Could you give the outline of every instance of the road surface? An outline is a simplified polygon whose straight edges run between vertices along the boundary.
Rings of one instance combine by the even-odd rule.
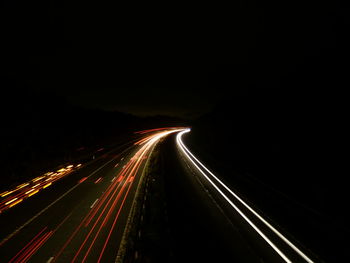
[[[177,134],[173,141],[169,138],[162,148],[164,164],[164,171],[167,199],[167,204],[171,231],[174,237],[175,256],[179,262],[224,262],[309,262],[307,263],[318,262],[312,253],[303,247],[297,241],[292,240],[254,209],[253,205],[249,204],[234,192],[202,163],[198,159],[184,144],[183,139],[190,130],[188,129]]]
[[[0,248],[1,262],[110,262],[115,261],[128,217],[138,185],[142,177],[143,171],[154,147],[161,138],[179,130],[173,129],[148,131],[139,134],[143,137],[134,143],[127,144],[106,154],[102,158],[75,171],[57,181],[49,181],[44,184],[37,184],[38,180],[44,180],[39,177],[18,186],[21,191],[11,199],[12,191],[6,191],[2,198],[8,198],[2,203],[6,209],[0,215],[1,232],[0,237]],[[29,198],[23,198],[35,192],[40,188],[39,192]],[[12,207],[10,205],[22,199],[24,200]],[[30,188],[22,191],[25,186]],[[52,177],[47,177],[44,181]]]
[[[1,230],[0,237],[0,248],[1,262],[17,263],[24,262],[115,262],[122,239],[129,214],[144,170],[155,146],[161,139],[173,133],[175,140],[168,140],[160,147],[164,162],[165,183],[170,225],[174,237],[175,256],[179,262],[244,262],[316,262],[309,253],[287,237],[249,204],[234,192],[193,155],[183,142],[183,137],[190,129],[158,129],[142,132],[139,140],[122,146],[109,152],[101,158],[72,171],[56,180],[57,175],[47,174],[45,178],[37,177],[30,182],[23,183],[13,190],[2,192],[3,211],[0,215]]]

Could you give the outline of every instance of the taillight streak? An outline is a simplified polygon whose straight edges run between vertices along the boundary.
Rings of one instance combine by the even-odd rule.
[[[109,198],[108,202],[104,206],[103,210],[101,211],[99,215],[89,232],[85,238],[85,239],[79,248],[76,254],[71,262],[74,262],[78,256],[85,245],[90,236],[99,222],[102,217],[104,213],[108,207],[111,201],[114,199],[114,203],[113,201],[112,204],[99,229],[97,234],[96,234],[92,244],[94,243],[94,241],[98,235],[99,232],[102,227],[106,221],[108,219],[111,212],[114,208],[117,202],[118,202],[123,191],[126,186],[124,183],[122,187],[115,198],[114,197],[117,192],[118,188],[114,191],[113,195]]]
[[[90,223],[92,219],[105,201],[109,195],[113,190],[114,186],[121,181],[117,180],[119,181],[114,182],[108,187],[106,192],[104,193],[102,199],[101,197],[96,205],[95,205],[93,210],[91,210],[89,214],[88,213],[89,218],[86,222],[85,227],[87,227]],[[129,167],[132,164],[128,164],[127,169],[123,170],[120,174],[119,178],[123,177],[123,175],[127,172]],[[119,184],[116,190],[118,189],[120,185]]]
[[[115,187],[117,184],[117,182],[113,182],[107,189],[102,198],[100,198],[96,205],[89,212],[68,239],[63,246],[58,252],[55,256],[53,262],[57,262],[56,261],[65,249],[76,235],[83,225],[85,224],[85,227],[87,227],[95,216],[97,212],[101,207],[110,194],[113,192],[111,199],[119,189],[120,185],[118,185],[116,189]],[[128,170],[126,169],[122,171],[122,175],[123,174]],[[108,206],[109,202],[104,206]]]
[[[123,207],[132,185],[132,183],[131,182],[128,186],[127,192],[125,194],[116,216],[111,227],[108,235],[101,252],[99,257],[98,262],[100,262],[107,244],[110,238],[112,232],[119,217],[119,215]],[[105,226],[105,225],[109,218],[118,200],[116,200],[113,204],[104,220],[100,226],[100,227],[94,238],[94,239],[90,245],[88,250],[85,255],[82,261],[84,263],[90,251],[100,232],[103,226]],[[127,181],[128,181],[136,175],[142,163],[143,158],[140,158],[135,161],[135,164],[129,174],[128,177]],[[143,151],[141,155],[141,157],[145,154],[150,147],[146,147]]]
[[[114,230],[116,223],[119,217],[119,215],[124,205],[126,199],[131,188],[131,185],[133,184],[130,184],[126,194],[125,195],[121,205],[118,211],[111,228],[108,234],[107,239],[106,239],[99,257],[97,262],[100,263],[105,250],[108,243],[113,230]],[[139,167],[138,168],[139,170]]]
[[[27,243],[27,245],[20,250],[8,263],[10,263],[14,261],[16,257],[18,257],[30,244],[31,246],[32,241],[33,243],[34,241],[35,240],[48,228],[46,227],[40,231],[31,241]]]
[[[106,215],[89,246],[87,251],[82,261],[83,262],[85,261],[89,253],[100,233],[103,227],[109,219],[111,215],[115,208],[115,207],[126,187],[126,184],[123,184],[122,188],[119,192],[116,198],[115,198]],[[139,168],[142,163],[143,158],[142,158],[149,149],[151,145],[146,145],[141,148],[134,156],[140,155],[138,159],[132,158],[133,161],[128,163],[128,167],[124,170],[124,174],[131,168],[126,177],[127,182],[132,176],[136,174]],[[100,220],[113,196],[112,196],[95,222],[92,228],[79,248],[75,256],[72,261],[73,262],[76,260],[86,243],[95,228]],[[128,184],[128,189],[124,197],[125,200],[133,183]],[[101,251],[100,258],[101,258],[104,251],[104,247],[102,253]],[[113,224],[112,227],[113,229],[115,224]],[[124,203],[123,200],[121,207]]]
[[[98,261],[100,262],[120,214],[129,195],[131,187],[140,168],[144,160],[146,159],[151,148],[156,143],[164,136],[174,132],[178,132],[180,130],[163,132],[147,137],[147,142],[143,145],[140,148],[123,168],[99,199],[95,201],[79,225],[69,237],[63,246],[53,258],[55,262],[79,232],[79,239],[82,238],[80,245],[71,261],[72,262],[78,261],[83,262],[88,259],[91,250],[97,244],[96,240],[105,236],[100,233],[105,233],[104,228],[106,226],[108,235],[104,242]],[[89,231],[86,234],[85,231],[81,231],[83,226],[89,227]],[[99,181],[99,179],[95,180],[95,183]],[[112,216],[115,212],[117,216]],[[82,261],[80,261],[80,257],[83,257]],[[92,226],[89,225],[93,222]]]
[[[53,232],[54,231],[51,231],[43,235],[43,237],[39,240],[38,240],[29,253],[20,261],[17,262],[26,262],[32,255],[36,253],[43,244],[49,239]]]
[[[12,263],[12,262],[16,263],[25,262],[44,244],[51,235],[52,235],[53,231],[50,231],[42,235],[42,233],[48,228],[46,227],[40,231],[31,241],[14,256],[8,263]]]

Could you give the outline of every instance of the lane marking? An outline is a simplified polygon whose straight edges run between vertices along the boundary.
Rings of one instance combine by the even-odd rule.
[[[132,223],[134,212],[136,201],[139,195],[139,190],[142,182],[145,175],[146,168],[149,164],[151,158],[149,158],[152,154],[157,144],[156,142],[151,148],[150,146],[150,151],[147,159],[140,176],[133,200],[132,205],[128,214],[127,221],[125,225],[124,231],[117,251],[117,255],[115,261],[115,263],[120,263],[124,262],[124,259],[127,240],[127,236],[129,235],[130,229]],[[167,133],[169,134],[174,132],[178,132],[183,130],[184,129],[180,129]],[[146,201],[147,194],[146,196],[145,194],[144,199]],[[137,258],[137,251],[135,251],[136,256]],[[147,184],[148,186],[148,180],[147,182],[146,180]]]
[[[51,207],[58,202],[67,195],[80,185],[81,184],[77,184],[74,186],[62,195],[49,205],[45,208],[43,209],[26,222],[21,226],[19,227],[13,232],[6,237],[0,242],[0,246],[2,245],[10,239],[38,217],[48,210]],[[112,159],[91,173],[87,178],[91,177],[93,175],[99,171],[110,163],[116,159],[114,158]]]
[[[92,205],[91,204],[90,209],[92,209],[99,199],[96,199]]]
[[[100,177],[94,182],[96,184],[102,181],[102,179],[104,178]]]

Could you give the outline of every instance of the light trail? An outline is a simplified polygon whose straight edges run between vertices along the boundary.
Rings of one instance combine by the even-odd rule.
[[[96,184],[102,181],[102,179],[104,178],[100,177],[96,180],[95,181],[94,183]]]
[[[51,181],[50,183],[47,184],[43,186],[43,190],[44,189],[52,185]]]
[[[43,175],[30,180],[17,186],[11,190],[4,192],[0,194],[1,199],[0,200],[0,213],[14,206],[8,202],[15,198],[24,200],[30,197],[39,192],[39,190],[44,189],[50,186],[55,182],[70,174],[71,173],[81,166],[81,164],[75,165],[71,164],[66,166],[66,168],[62,168],[54,172],[48,172]],[[32,192],[33,188],[37,188],[37,191]]]
[[[0,246],[1,246],[16,235],[24,228],[31,223],[49,209],[61,200],[70,193],[77,188],[80,184],[77,184],[64,193],[54,201],[47,206],[19,227],[16,230],[6,237],[1,241],[0,242]],[[109,161],[105,163],[101,166],[95,170],[91,173],[90,173],[88,177],[91,177],[106,166],[111,162],[115,160],[115,158],[114,158]]]
[[[99,258],[99,262],[103,255],[105,249],[109,240],[111,234],[115,226],[121,210],[127,197],[132,185],[134,181],[133,178],[137,173],[142,163],[145,159],[143,157],[148,154],[154,144],[158,142],[161,138],[179,130],[175,130],[171,131],[160,132],[155,135],[152,135],[142,147],[136,153],[130,160],[126,168],[122,170],[122,174],[119,178],[123,176],[126,178],[123,185],[121,189],[114,199],[113,194],[109,199],[108,203],[104,207],[104,208],[95,222],[79,248],[72,261],[72,263],[76,261],[80,253],[83,249],[89,238],[92,234],[97,225],[100,224],[81,262],[85,262],[90,252],[102,230],[102,227],[106,226],[107,222],[111,217],[112,214],[117,206],[117,204],[121,197],[124,191],[126,191],[122,202],[119,207],[118,212],[115,218],[111,227],[107,238],[104,244],[101,252]],[[107,212],[107,206],[113,200],[114,200],[110,207]],[[104,217],[102,222],[102,217],[104,214],[106,210],[107,213]],[[120,183],[118,181],[112,180],[116,183]],[[117,192],[117,188],[114,193],[115,195]],[[97,206],[101,207],[102,203]],[[125,183],[130,182],[129,185]]]
[[[183,130],[187,127],[165,127],[161,128],[151,129],[139,131],[133,132],[136,134],[143,134],[153,132],[157,132],[167,130],[179,130],[179,129]]]
[[[43,232],[48,228],[46,227],[40,231],[32,240],[15,255],[8,263],[23,263],[28,261],[32,255],[34,255],[40,248],[50,237],[53,233],[55,231],[50,231],[43,234]]]
[[[96,199],[92,205],[89,207],[92,209],[98,201],[98,199]]]
[[[107,181],[107,176],[94,178],[91,182],[93,187],[104,187],[105,191],[98,190],[100,194],[99,198],[89,201],[86,212],[82,214],[81,219],[62,240],[61,236],[57,249],[49,259],[51,263],[58,261],[64,260],[64,262],[90,262],[95,256],[98,262],[103,262],[105,257],[109,257],[106,253],[108,246],[113,244],[111,240],[115,231],[121,227],[118,223],[124,211],[129,211],[127,200],[134,194],[135,185],[139,182],[141,175],[140,171],[151,155],[155,145],[164,137],[170,134],[184,130],[184,128],[172,129],[155,131],[151,134],[145,134],[142,142],[135,146],[133,145],[126,150],[135,149],[132,155],[124,155],[128,159],[123,167],[118,168],[119,172],[112,175]],[[52,185],[55,181],[72,172],[75,166],[69,165],[54,172],[49,172],[20,185],[12,190],[1,193],[0,206],[0,211],[18,203]],[[57,240],[55,233],[75,211],[82,211],[80,206],[76,210],[72,210],[68,216],[54,229],[49,229],[46,227],[41,231],[10,260],[11,263],[20,263],[35,260],[41,252],[38,250],[45,250],[46,243],[49,239],[48,245]],[[82,183],[89,185],[86,180],[111,162],[115,162],[116,156],[94,171],[89,176],[81,178],[76,184],[48,206],[42,210],[2,241],[0,245],[3,244],[41,215],[51,207],[74,190]],[[106,186],[96,184],[101,182],[104,179]],[[72,245],[74,247],[73,252],[67,254],[65,252],[72,249]],[[113,164],[113,169],[119,165]],[[111,183],[107,182],[113,178]]]
[[[38,193],[40,191],[38,190],[37,190],[33,192],[28,195],[28,197],[30,197]],[[34,189],[33,188],[33,190],[34,190]]]
[[[10,204],[9,207],[12,207],[23,201],[23,199],[20,199],[15,202]]]
[[[67,240],[51,262],[56,262],[62,254],[75,239],[79,236],[80,240],[80,244],[68,262],[83,262],[90,261],[91,251],[100,250],[102,244],[102,249],[99,253],[98,262],[102,260],[106,248],[116,226],[120,214],[123,209],[125,202],[128,197],[132,187],[139,172],[140,167],[145,163],[156,143],[162,138],[172,133],[181,131],[184,129],[176,129],[158,132],[145,137],[142,143],[138,144],[138,149],[130,158],[128,162],[120,169],[119,173],[113,176],[110,184],[106,190],[90,207],[89,211],[78,226],[74,229],[72,234],[69,235]],[[107,231],[107,237],[105,237],[105,231]],[[95,182],[99,180],[98,178]]]
[[[7,191],[3,193],[2,192],[1,197],[4,197],[12,193],[13,192],[15,191]]]
[[[84,177],[82,178],[78,181],[78,185],[79,184],[83,182],[88,179],[88,177]]]
[[[260,215],[247,204],[235,193],[220,180],[207,168],[194,156],[184,144],[182,140],[182,136],[186,133],[190,132],[190,129],[186,129],[185,131],[179,132],[176,138],[178,146],[187,158],[197,169],[205,178],[217,191],[243,218],[278,254],[285,262],[290,263],[292,262],[263,232],[249,219],[247,215],[242,212],[232,201],[219,187],[222,186],[226,190],[238,201],[245,207],[257,218],[265,225],[271,230],[283,241],[308,263],[315,263],[282,234],[270,224]],[[219,183],[219,186],[212,181],[208,175],[209,174],[213,178]],[[207,175],[205,171],[208,173]]]
[[[19,198],[13,198],[13,199],[5,203],[5,205],[7,205],[13,202]]]

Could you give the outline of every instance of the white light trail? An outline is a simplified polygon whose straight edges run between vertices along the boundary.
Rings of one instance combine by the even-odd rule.
[[[208,169],[189,151],[182,141],[182,136],[186,133],[190,132],[190,129],[187,129],[177,134],[177,143],[179,147],[188,159],[198,170],[210,183],[239,214],[246,220],[248,224],[252,226],[252,227],[287,263],[292,262],[275,244],[271,242],[271,241],[238,207],[223,193],[220,189],[208,176],[199,166],[200,166],[208,173],[222,186],[234,197],[262,222],[280,238],[298,254],[305,260],[309,263],[315,263],[307,256],[291,242],[270,224],[260,215],[255,211],[247,204],[236,194],[230,189],[220,180]],[[198,167],[197,162],[199,165]]]
[[[91,210],[95,205],[99,199],[96,199],[92,205],[90,206]]]

